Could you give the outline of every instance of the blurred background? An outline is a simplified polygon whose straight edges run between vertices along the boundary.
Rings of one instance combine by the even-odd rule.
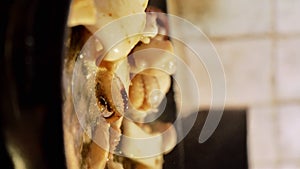
[[[200,28],[206,34],[213,44],[218,52],[223,64],[226,77],[227,88],[226,109],[242,109],[246,110],[247,124],[247,138],[248,160],[249,168],[256,169],[295,169],[300,168],[300,58],[300,26],[299,22],[300,12],[300,0],[238,0],[184,0],[186,1],[175,0],[178,8],[173,12],[186,19],[187,19]],[[204,78],[199,81],[200,85],[201,99],[201,109],[210,106],[211,90],[207,74],[204,68],[195,66]],[[202,48],[206,45],[201,43],[191,35],[189,37],[190,41],[194,41],[193,48]]]
[[[183,147],[185,151],[185,168],[235,168],[266,169],[300,169],[300,58],[298,52],[300,52],[300,0],[294,0],[183,0],[169,0],[168,12],[183,17],[201,29],[208,37],[216,49],[223,64],[226,77],[227,91],[224,115],[215,133],[206,143],[198,145],[198,137],[209,107],[211,98],[211,91],[208,74],[203,66],[190,64],[192,68],[202,77],[198,80],[201,97],[200,110],[197,122],[189,135],[165,160],[172,165]],[[38,166],[47,166],[47,168],[65,168],[64,159],[62,131],[60,83],[62,56],[65,25],[69,2],[56,0],[44,2],[33,0],[22,0],[17,1],[4,0],[0,2],[1,14],[0,34],[1,106],[1,113],[0,158],[1,168],[14,168],[25,169],[23,159],[34,162],[30,168],[41,168]],[[207,48],[206,44],[202,43],[186,30],[185,34],[195,48]],[[10,101],[17,98],[15,93],[19,93],[20,110],[14,110]],[[14,144],[23,146],[14,148]],[[12,112],[22,112],[16,115]],[[183,164],[173,164],[179,167]]]

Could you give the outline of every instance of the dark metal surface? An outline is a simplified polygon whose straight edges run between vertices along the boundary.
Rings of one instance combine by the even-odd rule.
[[[8,159],[7,150],[10,152],[17,152],[24,160],[26,166],[31,169],[50,168],[65,168],[64,162],[61,107],[62,106],[61,85],[61,75],[64,35],[66,22],[68,11],[69,1],[57,0],[48,1],[28,0],[18,0],[10,1],[6,0],[1,2],[0,9],[5,12],[1,17],[1,24],[0,65],[0,74],[1,84],[0,88],[1,132],[1,168],[12,168],[11,164]]]

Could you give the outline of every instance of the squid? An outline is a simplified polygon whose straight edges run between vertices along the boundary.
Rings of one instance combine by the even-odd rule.
[[[86,58],[81,54],[76,62],[80,62],[80,66],[88,72],[85,76],[87,81],[75,80],[75,82],[81,83],[85,83],[85,88],[87,92],[73,90],[73,95],[83,95],[79,98],[89,98],[89,103],[85,105],[85,99],[74,99],[75,111],[84,111],[86,110],[90,113],[76,115],[86,120],[80,122],[87,134],[83,134],[82,137],[73,137],[83,140],[80,150],[81,156],[77,154],[77,160],[68,156],[73,156],[71,152],[67,152],[67,159],[68,168],[93,168],[102,169],[106,168],[111,169],[123,168],[124,163],[128,165],[128,161],[134,161],[129,163],[132,168],[162,168],[163,159],[161,154],[148,158],[138,158],[144,155],[137,153],[149,151],[145,146],[137,146],[129,140],[122,140],[122,135],[129,137],[146,137],[158,136],[155,142],[150,147],[166,153],[172,150],[176,143],[176,132],[174,128],[171,124],[155,123],[155,127],[145,124],[145,119],[149,114],[157,112],[157,108],[170,88],[171,80],[170,76],[176,71],[176,65],[173,54],[173,47],[171,42],[167,39],[165,27],[157,24],[158,17],[155,13],[146,15],[147,0],[118,0],[114,1],[106,0],[73,0],[70,11],[68,22],[69,27],[81,25],[91,34],[89,51],[85,54],[90,56]],[[65,142],[66,150],[72,152],[76,151],[68,145],[68,140],[72,140],[71,135],[65,128],[66,141]],[[133,14],[138,14],[135,20],[117,20],[121,18],[132,15]],[[171,129],[166,135],[160,136],[161,129]],[[115,26],[107,28],[112,22],[115,22]],[[74,72],[78,71],[74,66]],[[77,74],[73,73],[74,79]],[[119,39],[123,39],[117,43],[116,43]],[[76,83],[72,85],[80,85]],[[170,144],[163,144],[166,142]],[[133,36],[127,36],[133,34]]]

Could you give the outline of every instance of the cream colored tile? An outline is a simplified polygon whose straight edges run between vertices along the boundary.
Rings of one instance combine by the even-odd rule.
[[[271,28],[271,9],[270,0],[254,0],[250,1],[246,0],[238,0],[240,1],[232,0],[200,0],[202,1],[194,0],[186,0],[184,1],[178,1],[182,3],[179,4],[181,11],[181,16],[191,21],[191,22],[204,30],[204,32],[210,36],[224,36],[245,34],[262,33],[269,32]]]
[[[279,41],[278,47],[277,62],[277,71],[276,78],[278,95],[281,100],[288,99],[300,99],[300,78],[299,74],[300,70],[300,56],[299,58],[300,50],[300,39],[284,39]]]
[[[211,44],[205,43],[202,41],[195,41],[193,42],[192,42],[190,48],[186,48],[185,50],[187,58],[187,64],[188,62],[190,68],[194,75],[194,77],[198,84],[198,88],[200,93],[200,106],[205,109],[206,108],[211,104],[212,96],[213,89],[211,88],[211,84],[209,75],[210,73],[207,67],[205,67],[206,64],[204,60],[201,60],[202,57],[208,57],[206,56],[217,57],[219,56],[215,55],[211,55],[211,52],[212,48]],[[192,51],[196,49],[200,51],[199,53],[194,53],[196,52]],[[219,66],[216,63],[215,66]]]
[[[209,43],[205,43],[202,39],[198,41],[190,41],[186,44],[182,44],[181,42],[175,41],[175,53],[178,57],[183,58],[181,63],[178,59],[177,64],[177,70],[176,74],[175,79],[180,90],[177,90],[176,98],[181,98],[184,102],[184,100],[188,100],[188,102],[180,104],[182,110],[185,112],[189,111],[195,107],[199,108],[199,103],[202,109],[206,109],[210,105],[211,99],[211,91],[210,80],[208,72],[205,67],[206,61],[200,59],[207,56],[216,57],[218,56],[213,56],[214,52],[214,48]],[[196,97],[201,100],[198,100],[196,106],[192,106],[194,101],[196,100]],[[213,67],[219,65],[213,64]],[[181,96],[178,97],[180,92]],[[197,94],[199,90],[199,95]]]
[[[288,161],[290,162],[282,162],[279,166],[278,168],[281,169],[299,169],[300,167],[296,162]]]
[[[277,28],[279,32],[283,33],[298,32],[299,34],[300,30],[300,21],[299,23],[300,12],[299,7],[300,9],[300,1],[298,0],[277,0],[277,5],[276,5],[278,9],[276,10],[278,11],[277,16]]]
[[[241,40],[217,42],[211,43],[215,46],[221,60],[221,62],[224,67],[226,82],[226,106],[244,106],[260,104],[259,105],[268,103],[272,100],[271,81],[271,42],[267,39],[262,39],[260,40]],[[210,79],[211,80],[212,73],[207,69],[202,61],[198,59],[191,59],[187,61],[197,80],[200,92],[200,102],[201,106],[206,106],[210,105],[212,92]],[[200,56],[216,57],[211,52],[212,45],[200,41],[190,40],[189,42],[192,50],[188,51],[186,55],[188,55],[197,58],[197,56],[193,56],[193,50],[197,49],[200,50]],[[215,67],[220,66],[216,64]],[[218,76],[217,79],[221,79]]]
[[[261,164],[253,166],[248,167],[251,169],[278,169],[280,168],[276,167],[276,164],[272,163],[268,163],[270,164],[266,163],[266,164]]]
[[[248,119],[248,156],[249,164],[250,168],[260,169],[269,167],[274,168],[276,165],[276,161],[278,158],[278,152],[276,147],[277,145],[276,121],[274,120],[276,115],[275,113],[276,109],[269,107],[254,107],[249,109],[247,121]]]
[[[231,41],[217,42],[213,43],[221,59],[222,66],[223,64],[226,81],[226,106],[243,106],[266,103],[271,100],[271,70],[270,66],[271,58],[271,42],[268,40],[239,40],[235,41]],[[199,87],[201,95],[201,105],[210,105],[211,98],[213,90],[212,91],[210,81],[213,74],[207,70],[205,66],[200,62],[191,61],[191,66],[193,70],[198,78]],[[212,57],[215,57],[210,50],[211,46],[208,44],[204,44],[199,41],[192,41],[191,44],[193,49],[198,49],[201,51],[200,55]]]
[[[280,107],[279,116],[278,118],[279,122],[279,129],[280,133],[279,138],[280,152],[281,158],[286,160],[293,159],[300,159],[300,104],[296,105],[297,104],[292,104],[290,105],[285,105]]]
[[[240,40],[236,41],[227,41],[219,43],[215,43],[217,49],[221,58],[224,68],[226,76],[227,88],[227,105],[231,105],[236,106],[240,105],[259,104],[269,102],[271,98],[271,43],[269,40]]]

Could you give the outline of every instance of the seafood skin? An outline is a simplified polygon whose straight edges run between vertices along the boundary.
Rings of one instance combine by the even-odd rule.
[[[148,3],[148,0],[115,0],[111,1],[107,0],[72,0],[70,10],[67,26],[72,27],[82,25],[95,26],[94,30],[95,29],[100,29],[101,27],[118,18],[136,13],[140,13],[144,12]]]
[[[95,76],[91,82],[94,90],[91,96],[94,104],[93,115],[102,120],[90,120],[85,123],[91,124],[89,132],[91,133],[90,138],[84,139],[85,131],[72,130],[72,133],[68,133],[69,126],[65,127],[65,133],[71,137],[66,137],[65,145],[68,145],[70,140],[76,143],[76,145],[85,145],[85,148],[80,149],[78,154],[78,146],[70,145],[66,151],[71,150],[75,152],[69,152],[69,156],[76,155],[73,159],[68,160],[69,164],[74,163],[73,167],[105,169],[122,168],[122,164],[113,153],[117,145],[121,143],[121,148],[130,152],[130,148],[137,148],[130,142],[120,142],[121,137],[122,133],[129,136],[138,137],[141,135],[148,137],[155,135],[159,135],[162,131],[155,131],[154,128],[159,125],[150,126],[146,124],[138,125],[123,118],[129,106],[128,101],[134,103],[134,106],[142,112],[146,112],[154,107],[160,102],[160,98],[154,99],[157,104],[153,107],[152,91],[159,90],[164,96],[170,88],[170,75],[174,73],[174,63],[171,56],[173,51],[172,44],[163,36],[157,35],[158,31],[163,32],[156,24],[156,16],[150,16],[151,22],[148,22],[144,12],[147,5],[147,0],[73,0],[72,5],[77,8],[70,12],[69,26],[82,25],[91,33],[93,38],[98,41],[98,45],[93,45],[98,49],[94,52],[96,58],[102,53],[101,59],[95,58],[95,62],[91,62],[96,69]],[[136,168],[161,168],[163,163],[163,156],[161,154],[149,159],[129,159],[136,162]],[[154,57],[149,54],[139,58],[135,53],[133,57],[135,65],[129,65],[128,60],[128,56],[130,52],[137,53],[148,48],[155,48],[162,51],[158,57]],[[159,137],[153,148],[164,151],[171,150],[173,146],[162,144],[165,142],[169,142],[168,138],[176,139],[176,131],[165,137]],[[120,21],[115,27],[107,32],[97,32],[108,24],[124,17],[132,15],[133,14],[138,14],[137,20],[130,20]],[[146,69],[141,66],[145,60],[152,67],[159,67],[159,69]],[[78,119],[73,116],[70,127]],[[104,142],[105,147],[99,146],[98,142]],[[118,34],[115,40],[111,37]],[[121,41],[115,45],[116,39]],[[157,128],[164,128],[163,124]],[[133,78],[130,82],[130,74]],[[136,35],[130,37],[134,32]],[[66,119],[70,120],[65,114]],[[144,130],[148,127],[150,130]],[[79,162],[80,166],[76,166]],[[141,96],[134,95],[141,94]],[[140,45],[137,44],[141,41]]]
[[[163,96],[167,93],[169,89],[171,84],[171,80],[169,75],[164,73],[161,73],[161,75],[152,75],[140,73],[140,74],[135,75],[132,80],[132,84],[130,85],[129,92],[129,98],[131,106],[135,109],[141,111],[154,111],[156,108],[160,103],[163,98]]]
[[[97,17],[97,9],[95,8],[95,4],[94,0],[72,0],[71,5],[71,7],[69,13],[68,23],[67,23],[69,27],[72,27],[80,25],[91,25],[96,23]]]
[[[97,104],[99,108],[101,115],[105,118],[107,122],[111,123],[114,122],[120,118],[128,108],[128,97],[124,86],[120,79],[114,72],[110,71],[105,68],[98,68],[98,69],[95,81],[95,93],[97,100]]]
[[[87,29],[95,35],[101,42],[104,48],[107,52],[104,59],[110,61],[115,61],[127,57],[131,50],[143,37],[143,31],[145,27],[146,23],[146,17],[145,10],[149,0],[94,0],[97,13],[96,23],[92,25],[85,25]],[[112,23],[110,27],[106,29],[105,25]]]
[[[83,25],[93,34],[99,39],[104,48],[107,52],[104,59],[110,61],[114,61],[118,60],[122,58],[126,58],[129,53],[134,46],[142,39],[147,35],[143,35],[146,23],[146,19],[145,10],[147,6],[149,0],[74,0],[71,4],[70,12],[68,22],[68,26],[70,27],[78,25]],[[105,26],[110,23],[114,23],[112,27],[105,29]],[[118,19],[122,18],[130,16],[128,19],[124,19],[118,20]],[[98,31],[103,29],[104,27],[105,31]],[[123,40],[119,43],[115,43],[120,41],[118,40]]]
[[[144,44],[142,43],[138,45],[133,49],[133,53],[129,56],[132,61],[130,72],[135,74],[138,73],[148,73],[151,75],[156,75],[160,73],[160,71],[156,71],[156,70],[160,70],[170,75],[172,75],[176,70],[176,60],[174,55],[174,51],[172,43],[168,40],[164,40],[162,35],[158,35],[152,39],[151,40],[149,44]],[[149,70],[143,71],[146,69],[151,69]]]
[[[136,110],[144,112],[155,111],[155,108],[158,106],[169,89],[171,84],[171,80],[170,76],[174,73],[176,68],[175,64],[175,60],[173,54],[173,46],[169,40],[165,40],[158,34],[155,38],[151,39],[150,44],[139,44],[133,49],[133,53],[129,56],[131,61],[130,73],[134,75],[131,80],[131,84],[129,88],[129,95],[130,105]]]

